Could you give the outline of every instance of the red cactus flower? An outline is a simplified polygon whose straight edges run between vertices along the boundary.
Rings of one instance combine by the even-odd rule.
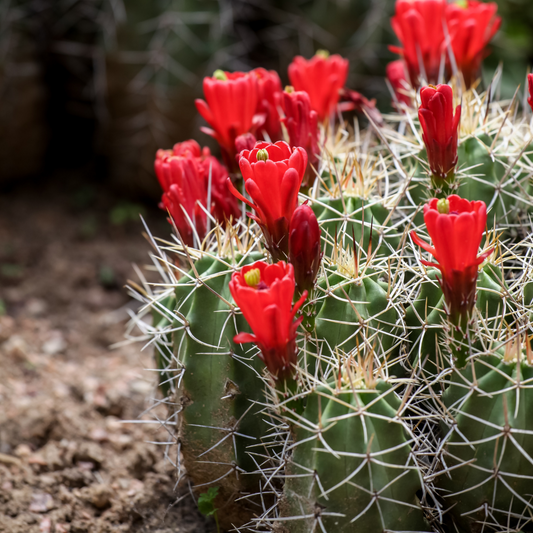
[[[239,343],[255,342],[261,350],[261,358],[274,378],[280,380],[292,377],[297,360],[296,331],[303,318],[295,319],[296,314],[308,294],[303,294],[296,304],[292,306],[295,287],[294,272],[292,265],[281,262],[270,265],[259,261],[233,274],[229,286],[233,298],[241,310],[254,334],[240,333],[234,337],[234,342]]]
[[[433,177],[439,179],[453,179],[454,171],[458,158],[457,153],[458,133],[461,111],[461,105],[457,106],[454,116],[453,105],[453,91],[448,85],[439,85],[435,87],[424,87],[421,91],[421,105],[418,112],[421,126],[423,130],[423,139],[426,146],[429,164]]]
[[[444,24],[445,20],[446,0],[397,0],[395,16],[391,20],[392,27],[403,47],[390,47],[391,51],[402,55],[407,65],[409,76],[413,86],[418,87],[421,74],[423,74],[426,80],[433,83],[437,81],[442,55],[445,50]]]
[[[476,0],[468,0],[466,5],[454,3],[448,5],[446,9],[446,19],[451,45],[458,70],[462,72],[466,86],[470,87],[479,74],[482,60],[485,54],[486,47],[501,25],[501,18],[496,16],[497,4],[493,2],[489,3],[483,3]]]
[[[281,102],[285,116],[281,119],[287,130],[289,137],[289,142],[291,147],[303,147],[306,151],[309,163],[316,168],[318,161],[318,137],[319,133],[317,112],[311,109],[310,100],[308,94],[304,91],[295,91],[289,85],[282,94]],[[314,180],[314,172],[310,165],[307,170],[304,180],[304,185],[311,185]]]
[[[236,156],[237,164],[240,154],[243,150],[252,150],[254,147],[257,141],[255,137],[252,133],[247,133],[237,137],[235,141],[235,148],[237,153]]]
[[[289,66],[288,73],[291,84],[296,91],[306,91],[309,96],[312,109],[317,112],[319,121],[323,121],[331,116],[334,112],[339,99],[339,90],[345,85],[348,73],[349,61],[338,55],[330,55],[324,51],[319,51],[312,59],[307,60],[300,56],[295,57],[293,61]]]
[[[478,256],[478,252],[487,219],[486,206],[483,201],[469,201],[456,195],[452,195],[445,199],[439,200],[435,198],[424,206],[424,218],[427,230],[433,242],[433,247],[424,241],[413,230],[411,234],[412,240],[418,245],[433,255],[437,263],[422,261],[425,265],[436,267],[441,271],[442,277],[439,281],[444,294],[450,318],[457,325],[460,318],[467,318],[475,303],[476,295],[476,284],[478,273],[478,267],[493,250],[485,252]]]
[[[311,208],[308,205],[304,204],[296,208],[291,220],[289,234],[289,261],[294,266],[296,285],[300,294],[305,290],[310,291],[313,289],[322,257],[321,248],[321,231],[316,216]]]
[[[196,141],[191,140],[176,144],[172,150],[158,150],[154,165],[156,174],[164,192],[160,207],[168,210],[186,244],[192,246],[194,242],[192,224],[195,228],[199,238],[204,239],[207,223],[207,215],[205,210],[210,202],[209,212],[213,214],[218,221],[222,223],[231,218],[238,218],[240,214],[239,204],[234,196],[230,194],[227,188],[228,171],[216,158],[211,155],[209,148],[200,149]]]
[[[156,158],[154,164],[156,175],[164,192],[167,192],[172,182],[171,176],[168,172],[168,167],[166,171],[163,170],[163,162],[170,156],[177,156],[197,158],[201,157],[201,149],[198,143],[194,140],[189,140],[175,144],[172,150],[159,149],[156,153]]]
[[[401,59],[389,63],[386,68],[386,75],[394,91],[396,99],[399,103],[403,103],[408,106],[412,106],[412,99],[407,93],[410,87],[410,84],[407,79],[405,62]]]
[[[281,82],[277,73],[273,70],[269,71],[263,68],[257,68],[251,71],[257,77],[258,85],[258,104],[257,113],[264,115],[264,123],[257,128],[261,132],[266,132],[270,141],[273,142],[279,140],[281,136],[281,130],[280,117],[278,111],[278,104],[279,96],[282,91]]]
[[[532,112],[533,110],[533,74],[528,74],[527,77],[527,81],[529,92],[529,97],[526,102],[530,105]]]
[[[165,156],[160,164],[160,171],[163,175],[163,181],[168,185],[162,197],[162,205],[170,214],[185,244],[192,247],[195,243],[193,226],[199,239],[204,238],[206,231],[207,215],[205,211],[206,199],[204,181],[197,162],[195,159],[187,157]]]
[[[203,132],[208,134],[215,138],[221,147],[223,157],[230,170],[235,166],[235,140],[237,136],[254,130],[257,124],[254,120],[258,104],[258,90],[257,77],[249,73],[237,72],[232,73],[220,71],[216,71],[214,77],[204,77],[203,88],[206,101],[199,99],[195,101],[197,109],[201,115],[209,124],[212,128],[201,128]]]
[[[235,189],[230,179],[228,185],[232,193],[238,198],[255,210],[255,215],[249,213],[250,217],[257,221],[264,233],[269,250],[275,260],[285,259],[288,253],[288,235],[290,222],[298,201],[298,193],[307,165],[307,155],[303,147],[291,149],[288,144],[282,141],[276,143],[258,142],[252,151],[245,150],[241,154],[239,164],[246,190],[253,202],[251,202]]]

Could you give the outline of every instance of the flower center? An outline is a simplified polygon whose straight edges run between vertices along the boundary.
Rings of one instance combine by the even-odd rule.
[[[253,288],[257,288],[261,280],[260,268],[256,268],[250,270],[244,274],[244,279],[247,285]]]
[[[322,49],[320,49],[316,51],[315,55],[324,59],[328,59],[330,55],[329,51]]]
[[[266,149],[259,149],[256,155],[257,162],[258,161],[266,161],[269,159],[269,155]]]
[[[449,214],[450,207],[449,205],[449,201],[446,199],[440,199],[437,203],[437,209],[440,214]]]
[[[290,85],[287,85],[284,90],[285,92],[289,94],[294,92],[294,87]]]

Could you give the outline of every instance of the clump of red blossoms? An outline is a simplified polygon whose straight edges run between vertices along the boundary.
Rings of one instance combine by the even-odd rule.
[[[395,16],[391,20],[392,27],[403,48],[391,46],[390,50],[403,56],[407,66],[411,84],[415,87],[419,87],[421,74],[429,83],[437,81],[442,56],[444,49],[444,24],[445,20],[446,0],[397,0]]]
[[[296,331],[303,318],[295,319],[296,314],[308,294],[303,294],[296,304],[292,305],[295,288],[294,271],[292,265],[281,262],[271,265],[259,261],[233,274],[229,286],[233,298],[241,310],[254,334],[240,333],[234,337],[234,342],[239,343],[255,342],[261,351],[261,358],[274,378],[278,381],[293,377],[297,360]]]
[[[327,119],[334,113],[339,99],[339,90],[345,85],[348,73],[349,62],[338,54],[330,55],[325,51],[318,51],[314,57],[309,60],[297,55],[289,66],[288,73],[291,84],[296,91],[304,91],[308,93],[312,109],[317,112],[319,122]]]
[[[474,0],[463,1],[449,4],[446,9],[446,21],[454,57],[458,70],[462,72],[466,87],[470,87],[479,74],[486,47],[501,26],[501,17],[496,16],[497,8],[497,3],[485,3]]]
[[[389,63],[386,68],[386,75],[395,94],[396,100],[401,103],[405,103],[408,107],[412,105],[411,97],[406,93],[410,86],[409,82],[407,80],[405,62],[401,59]]]
[[[194,245],[194,228],[200,240],[204,238],[207,227],[207,221],[208,195],[210,200],[209,211],[220,223],[231,217],[237,218],[240,213],[238,202],[227,190],[228,171],[210,152],[208,148],[201,150],[199,145],[193,139],[175,145],[173,150],[158,150],[154,164],[156,175],[164,192],[162,197],[161,206],[169,212],[185,243],[190,246]]]
[[[314,287],[322,256],[321,249],[321,231],[316,216],[311,208],[308,205],[304,204],[297,207],[292,217],[289,232],[289,260],[294,268],[296,285],[299,293],[301,294],[305,291],[311,291]]]
[[[431,86],[422,88],[420,93],[421,99],[421,105],[418,112],[420,122],[423,132],[423,138],[426,148],[430,169],[436,186],[443,180],[453,181],[457,162],[458,133],[461,111],[461,105],[457,106],[454,115],[453,104],[453,91],[448,85],[439,85],[435,87]]]
[[[250,72],[257,77],[258,85],[258,102],[257,113],[262,115],[263,119],[263,123],[258,128],[258,132],[266,132],[270,141],[278,141],[281,137],[281,129],[280,118],[277,107],[279,98],[282,91],[281,82],[277,72],[270,70],[270,71],[263,68],[257,68]]]
[[[424,206],[424,219],[428,233],[433,243],[433,247],[421,239],[413,230],[411,234],[412,240],[418,245],[433,255],[437,263],[422,261],[425,265],[438,268],[443,276],[439,281],[444,294],[448,313],[452,323],[463,326],[474,306],[476,298],[476,285],[478,274],[478,267],[493,250],[485,252],[478,256],[478,252],[487,219],[486,204],[482,201],[469,201],[452,194],[446,199],[433,199]]]
[[[222,155],[227,166],[232,170],[235,166],[235,139],[240,135],[254,130],[263,119],[259,117],[255,119],[259,100],[259,93],[257,76],[251,73],[236,72],[232,73],[217,70],[213,77],[205,77],[203,83],[203,90],[206,101],[197,98],[195,102],[198,111],[212,128],[201,128],[203,132],[208,134],[215,138],[221,147]]]
[[[288,252],[288,237],[290,221],[298,202],[298,194],[307,166],[307,155],[305,149],[301,147],[292,148],[282,140],[275,143],[258,142],[252,151],[245,150],[240,154],[239,165],[244,181],[245,188],[252,200],[252,203],[238,191],[228,178],[228,186],[233,194],[252,208],[256,214],[248,214],[261,226],[269,250],[274,260],[286,259]]]
[[[533,111],[533,74],[528,74],[527,77],[527,81],[529,92],[529,96],[527,100],[527,102],[530,106],[531,107],[531,111]]]
[[[291,147],[303,147],[306,151],[310,165],[307,170],[304,180],[304,185],[310,186],[314,180],[314,172],[312,166],[316,168],[318,161],[319,148],[318,147],[318,116],[316,111],[312,110],[308,94],[304,91],[295,91],[291,86],[287,86],[281,96],[281,102],[285,117],[281,120],[286,127],[289,137],[289,142]]]
[[[419,86],[421,77],[432,84],[437,81],[442,60],[446,59],[445,63],[449,74],[453,74],[452,62],[449,52],[449,47],[453,52],[454,60],[458,69],[463,75],[466,86],[470,87],[478,75],[486,47],[500,27],[501,19],[496,16],[497,7],[496,3],[485,3],[474,0],[461,0],[455,3],[449,3],[445,0],[396,0],[396,15],[391,20],[392,27],[403,47],[389,47],[392,51],[401,54],[406,62],[411,83],[415,87]]]

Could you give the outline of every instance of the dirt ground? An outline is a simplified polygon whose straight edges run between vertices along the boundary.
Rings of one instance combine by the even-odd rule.
[[[115,200],[96,186],[74,180],[65,172],[46,187],[24,186],[0,194],[0,533],[103,533],[107,532],[194,533],[213,531],[213,524],[199,515],[184,486],[175,488],[175,470],[164,456],[164,446],[154,444],[169,440],[165,429],[151,423],[122,423],[126,420],[153,420],[152,416],[142,414],[156,394],[150,351],[140,352],[141,345],[127,345],[111,351],[110,345],[122,341],[129,310],[137,308],[123,288],[128,279],[136,279],[132,265],[148,263],[148,248],[137,213],[142,208],[153,233],[168,237],[169,231],[163,214],[157,210]]]

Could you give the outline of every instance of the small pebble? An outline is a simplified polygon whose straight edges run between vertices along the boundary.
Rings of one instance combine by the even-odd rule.
[[[31,502],[29,507],[29,511],[39,513],[45,513],[49,511],[54,508],[54,503],[53,499],[51,495],[47,493],[33,493],[32,496]]]

